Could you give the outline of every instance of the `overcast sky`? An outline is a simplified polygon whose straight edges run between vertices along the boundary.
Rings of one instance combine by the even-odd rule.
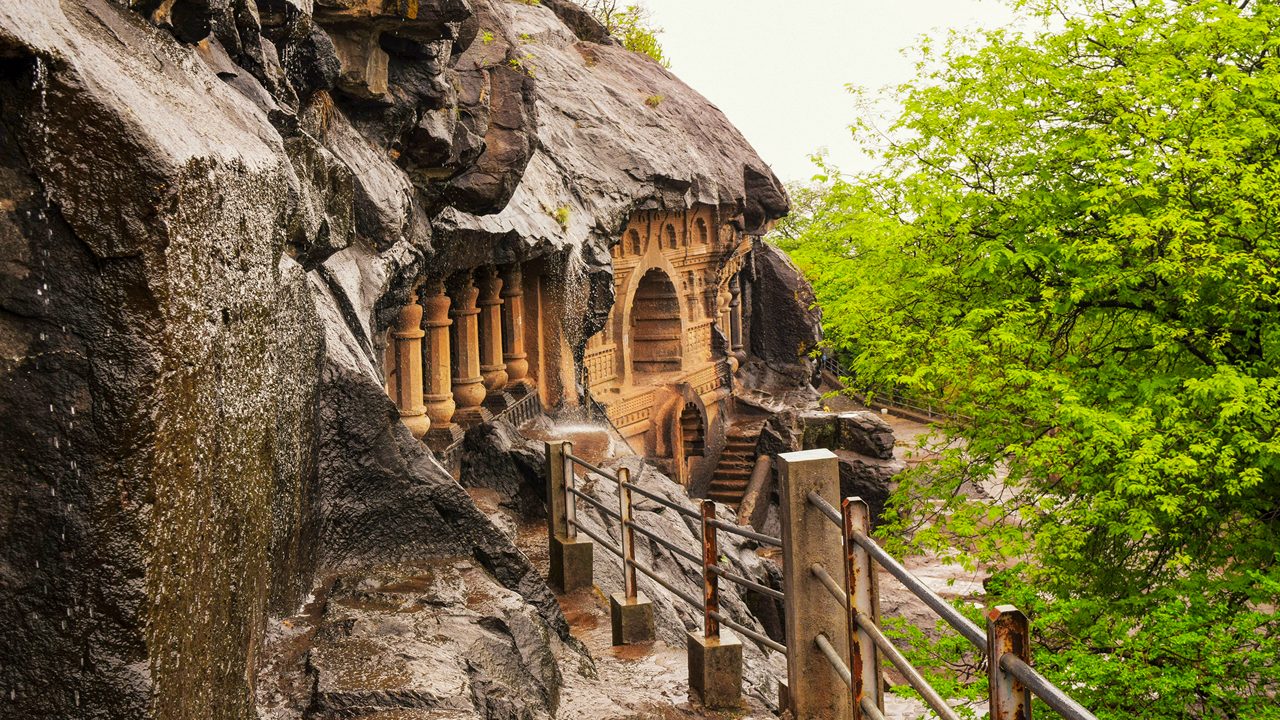
[[[1013,18],[1010,9],[998,0],[703,0],[644,0],[658,25],[665,29],[660,39],[672,63],[672,70],[724,111],[784,181],[807,180],[814,172],[807,156],[824,146],[840,167],[850,170],[866,167],[868,162],[856,151],[847,129],[854,119],[854,104],[844,87],[851,83],[874,89],[907,81],[914,75],[914,56],[903,56],[901,49],[914,47],[922,34],[941,36],[946,30],[1004,26]]]

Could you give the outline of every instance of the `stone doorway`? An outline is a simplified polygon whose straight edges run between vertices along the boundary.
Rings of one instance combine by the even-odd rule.
[[[641,279],[634,296],[631,312],[632,370],[636,376],[679,372],[682,367],[682,355],[684,342],[680,312],[680,300],[674,284],[666,273],[658,268],[651,268]]]
[[[678,480],[688,488],[693,474],[693,463],[695,459],[705,456],[706,438],[706,421],[702,410],[695,402],[689,402],[684,405],[679,417],[679,436],[678,441],[681,455],[678,459]]]

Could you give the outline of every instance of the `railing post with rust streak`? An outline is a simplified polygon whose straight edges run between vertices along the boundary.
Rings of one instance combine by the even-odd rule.
[[[815,449],[781,454],[778,459],[782,524],[784,588],[785,598],[789,708],[795,720],[849,720],[852,716],[851,694],[817,643],[818,636],[823,634],[834,647],[842,662],[848,663],[846,633],[847,614],[836,599],[811,574],[815,563],[834,570],[844,564],[842,529],[807,498],[811,492],[832,501],[839,497],[838,458],[828,449]]]
[[[548,483],[547,496],[550,566],[549,579],[553,586],[565,593],[592,586],[593,582],[593,546],[591,542],[578,539],[576,525],[576,502],[568,490],[573,484],[573,464],[569,456],[572,451],[572,442],[546,442]]]
[[[716,503],[705,498],[701,503],[702,558],[703,572],[704,626],[702,632],[691,632],[687,634],[688,663],[690,684],[707,708],[738,708],[741,703],[742,669],[742,644],[728,629],[722,630],[716,617],[719,613],[719,577],[714,570],[718,567],[719,552],[717,530],[713,523],[716,518]]]
[[[1012,605],[1000,605],[988,612],[987,632],[990,714],[991,720],[1031,720],[1031,691],[1001,666],[1001,658],[1006,654],[1012,654],[1030,664],[1030,643],[1029,622],[1025,615]]]
[[[637,581],[635,565],[635,535],[632,523],[632,495],[629,483],[629,471],[626,467],[617,470],[619,493],[619,510],[622,525],[620,535],[623,554],[623,573],[624,593],[627,599],[634,600],[637,595]]]
[[[615,593],[610,596],[610,607],[612,642],[614,646],[651,642],[656,638],[654,610],[651,602],[638,592],[634,553],[635,537],[632,521],[632,508],[629,469],[619,467],[617,474],[619,497],[619,507],[622,525],[620,531],[624,589],[622,593]]]
[[[718,564],[718,540],[716,529],[712,523],[715,518],[715,502],[705,498],[701,503],[704,594],[704,638],[718,638],[720,634],[719,621],[713,616],[719,612],[719,578],[713,569]]]
[[[850,600],[847,609],[850,668],[853,681],[854,720],[860,720],[863,714],[860,704],[862,697],[869,696],[874,704],[883,712],[884,706],[883,685],[879,667],[878,651],[870,636],[858,629],[857,616],[862,615],[874,624],[879,625],[878,585],[874,563],[869,554],[854,541],[855,533],[870,534],[870,515],[868,507],[860,497],[849,497],[842,500],[843,537],[845,557],[846,594]]]

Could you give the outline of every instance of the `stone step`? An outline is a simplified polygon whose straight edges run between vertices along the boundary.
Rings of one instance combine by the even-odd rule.
[[[714,481],[710,484],[709,491],[727,491],[731,490],[736,491],[740,494],[745,491],[749,483],[746,481],[739,481],[726,480],[722,481]]]
[[[717,469],[712,476],[712,483],[721,480],[745,481],[750,479],[752,472],[748,470]]]
[[[741,503],[742,497],[742,493],[733,491],[710,491],[707,496],[712,500],[716,502],[735,506]]]

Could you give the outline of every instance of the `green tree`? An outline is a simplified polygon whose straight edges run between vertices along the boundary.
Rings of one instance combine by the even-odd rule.
[[[612,36],[616,38],[629,50],[649,56],[664,67],[670,67],[669,59],[665,55],[658,38],[663,31],[660,27],[655,26],[649,10],[641,4],[625,3],[618,0],[575,0],[592,14]]]
[[[1041,668],[1104,718],[1278,718],[1280,681],[1280,376],[1280,6],[1275,2],[1180,0],[1030,0],[1016,4],[1039,31],[999,30],[924,47],[918,79],[897,91],[903,114],[884,132],[862,123],[854,131],[881,155],[882,169],[850,178],[823,167],[804,212],[775,236],[814,281],[832,344],[864,385],[902,385],[939,401],[958,418],[941,428],[942,458],[903,477],[884,537],[942,551],[956,547],[1000,570],[987,584],[994,601],[1012,601],[1034,616]],[[961,486],[998,469],[1008,470],[1007,493],[989,501],[966,497]]]

